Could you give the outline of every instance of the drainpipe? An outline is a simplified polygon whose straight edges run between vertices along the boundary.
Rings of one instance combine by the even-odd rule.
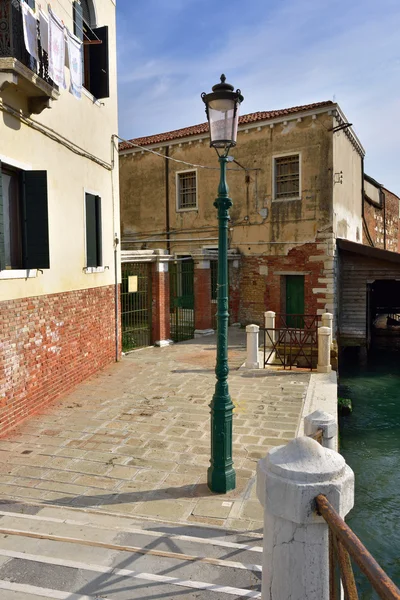
[[[114,260],[115,282],[115,347],[116,355],[115,359],[117,363],[119,359],[119,300],[118,277],[118,250],[119,240],[115,232],[114,243]]]
[[[362,218],[364,221],[364,202],[365,194],[364,175],[364,157],[361,158],[362,173],[361,171],[362,183]]]
[[[386,251],[386,196],[381,187],[380,194],[381,192],[381,197],[383,201],[383,216],[384,228],[383,226],[384,232],[384,248]]]
[[[170,147],[166,146],[165,151],[165,193],[166,215],[166,221],[167,243],[167,252],[169,256],[171,253],[170,234],[170,230],[169,199],[169,148]]]

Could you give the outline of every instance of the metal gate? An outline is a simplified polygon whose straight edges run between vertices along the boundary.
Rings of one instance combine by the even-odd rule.
[[[128,351],[137,348],[151,345],[152,341],[151,336],[152,322],[151,303],[152,305],[151,282],[151,263],[122,263],[121,309],[122,331],[122,351]]]
[[[297,315],[276,314],[275,328],[264,328],[264,367],[270,364],[280,364],[286,370],[295,367],[308,368],[311,370],[316,367],[318,356],[318,315],[305,315],[301,314]]]
[[[174,342],[182,341],[194,338],[194,261],[189,257],[183,257],[183,260],[176,261],[176,263],[170,264],[170,319],[171,337]]]

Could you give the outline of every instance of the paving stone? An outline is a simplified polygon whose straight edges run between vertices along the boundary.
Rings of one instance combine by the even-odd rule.
[[[212,494],[206,484],[210,455],[210,403],[215,387],[215,338],[189,341],[164,349],[149,348],[125,357],[120,363],[111,365],[77,387],[45,412],[35,416],[23,424],[5,440],[0,441],[0,496],[10,498],[25,498],[33,501],[69,505],[140,517],[153,517],[170,521],[205,524],[249,531],[262,525],[262,514],[255,493],[254,479],[258,459],[273,445],[285,443],[294,436],[310,374],[277,374],[265,371],[246,373],[237,369],[245,360],[245,331],[231,330],[236,347],[229,352],[231,369],[229,379],[230,393],[235,406],[233,423],[234,463],[237,479],[237,488],[225,495]]]
[[[77,485],[93,488],[98,488],[108,490],[112,490],[120,485],[120,481],[117,479],[111,479],[106,477],[102,477],[94,475],[78,475],[75,479],[74,483],[79,484]]]
[[[233,503],[230,501],[220,500],[204,499],[200,499],[197,503],[192,513],[193,515],[198,516],[217,518],[221,518],[224,519],[228,517],[231,510]]]
[[[256,520],[263,521],[263,509],[261,505],[258,501],[254,500],[248,500],[243,503],[241,514],[241,517],[245,519]]]
[[[146,516],[150,516],[178,521],[185,517],[189,516],[191,513],[191,508],[189,504],[186,504],[181,501],[174,500],[152,500],[139,504],[133,511],[134,514],[138,514]]]

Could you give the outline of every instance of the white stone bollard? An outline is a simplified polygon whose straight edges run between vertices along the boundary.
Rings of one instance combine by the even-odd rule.
[[[304,432],[307,436],[315,434],[320,428],[323,432],[322,443],[324,447],[337,451],[337,433],[338,429],[337,420],[330,414],[321,410],[317,410],[304,418]]]
[[[245,364],[245,368],[252,369],[256,369],[260,368],[260,364],[258,359],[259,343],[259,326],[254,324],[246,326],[247,342],[247,356]]]
[[[263,551],[262,600],[329,600],[329,543],[328,526],[322,517],[317,515],[315,508],[315,497],[323,493],[343,519],[354,505],[354,475],[342,456],[334,451],[323,447],[309,437],[301,437],[291,441],[288,445],[272,448],[264,459],[259,461],[257,469],[257,496],[264,508],[264,540]]]
[[[275,351],[271,354],[272,349],[275,343],[275,331],[265,331],[265,340],[266,360],[271,353],[268,362],[268,364],[272,364],[275,359]],[[275,330],[276,314],[274,311],[268,311],[264,313],[265,330],[270,329]]]
[[[332,371],[331,362],[331,329],[328,327],[318,327],[318,359],[317,372],[324,373],[328,373]]]
[[[321,325],[324,327],[328,327],[331,329],[331,333],[332,333],[333,325],[333,314],[326,312],[328,313],[323,313],[321,316]]]

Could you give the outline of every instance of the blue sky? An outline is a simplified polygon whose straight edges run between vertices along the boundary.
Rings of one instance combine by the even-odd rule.
[[[200,95],[202,91],[208,91],[224,71],[229,82],[240,88],[245,97],[241,113],[276,109],[324,100],[337,100],[366,149],[366,172],[400,195],[400,0],[230,0],[117,0],[118,40],[119,108],[120,135],[127,138],[149,135],[202,122],[206,117]]]

